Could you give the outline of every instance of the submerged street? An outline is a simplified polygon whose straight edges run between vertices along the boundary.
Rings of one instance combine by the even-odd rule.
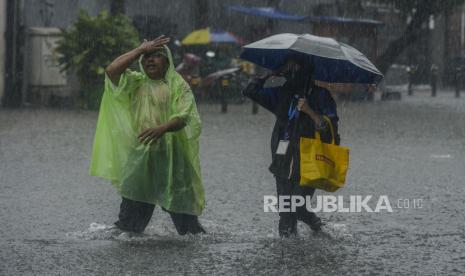
[[[351,149],[350,164],[346,187],[335,193],[349,199],[350,195],[388,196],[393,208],[393,213],[319,213],[325,225],[321,233],[315,234],[305,225],[299,224],[298,238],[281,239],[277,232],[278,214],[263,212],[263,195],[276,195],[275,182],[267,167],[271,160],[269,141],[274,120],[272,114],[261,108],[258,115],[251,115],[251,104],[229,105],[229,114],[220,114],[218,105],[198,105],[204,125],[201,140],[201,160],[207,207],[199,220],[208,233],[200,236],[178,236],[168,215],[158,207],[144,235],[123,233],[112,226],[117,219],[120,198],[109,182],[87,175],[97,113],[92,111],[40,109],[0,110],[0,275],[199,275],[316,275],[387,274],[456,275],[465,273],[464,183],[465,173],[465,98],[455,99],[452,93],[444,92],[432,99],[427,92],[420,92],[409,98],[404,92],[402,101],[364,103],[338,102],[341,144]],[[398,201],[411,203],[409,208],[397,208]],[[413,199],[421,199],[421,209],[412,205]],[[318,190],[317,195],[329,194]]]

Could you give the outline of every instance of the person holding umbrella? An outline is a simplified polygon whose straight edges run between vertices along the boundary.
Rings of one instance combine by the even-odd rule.
[[[267,109],[277,116],[271,139],[272,161],[269,169],[275,177],[278,196],[313,196],[315,188],[300,186],[300,146],[299,142],[301,137],[311,138],[316,136],[316,131],[320,133],[321,140],[325,143],[330,143],[333,139],[337,145],[341,142],[338,133],[338,118],[336,104],[329,91],[320,85],[358,83],[370,85],[378,83],[383,77],[379,71],[364,55],[354,48],[330,38],[305,34],[301,35],[286,33],[271,36],[244,46],[241,58],[268,69],[274,72],[262,78],[255,79],[244,89],[243,94]],[[280,212],[279,227],[279,236],[286,237],[297,234],[297,221],[301,221],[309,225],[312,230],[316,231],[320,230],[323,224],[320,218],[302,206],[296,208],[295,212]],[[273,75],[279,75],[285,77],[286,81],[283,86],[275,88],[265,88],[264,84],[267,78]],[[331,125],[334,131],[334,138],[331,132]]]
[[[271,139],[272,161],[269,169],[275,177],[278,196],[313,196],[315,189],[299,186],[300,175],[299,168],[300,163],[298,141],[301,136],[313,137],[315,131],[320,131],[323,142],[330,142],[332,138],[327,121],[323,119],[323,115],[328,116],[333,126],[335,133],[337,133],[338,118],[336,108],[336,104],[328,90],[314,85],[311,78],[312,66],[309,59],[303,59],[296,56],[288,57],[284,66],[275,72],[264,77],[253,80],[242,93],[266,108],[277,116]],[[309,225],[312,230],[319,231],[322,225],[321,219],[312,212],[308,211],[304,205],[297,208],[295,213],[289,212],[279,212],[279,236],[286,237],[297,233],[297,220],[301,221]],[[274,75],[286,77],[286,82],[282,87],[272,88],[263,88],[265,80]],[[339,135],[335,135],[336,143],[339,143]]]

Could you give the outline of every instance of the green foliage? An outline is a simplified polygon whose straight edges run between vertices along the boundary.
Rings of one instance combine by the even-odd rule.
[[[137,46],[139,42],[138,33],[126,16],[122,15],[110,16],[105,10],[95,17],[91,17],[87,12],[81,10],[76,21],[68,30],[64,30],[62,38],[58,43],[57,51],[61,54],[59,62],[64,70],[68,71],[72,70],[75,71],[81,84],[81,96],[85,106],[93,109],[99,106],[101,97],[103,90],[104,68],[115,58],[125,52]]]

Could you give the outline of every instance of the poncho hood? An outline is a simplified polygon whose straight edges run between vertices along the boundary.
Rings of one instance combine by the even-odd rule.
[[[172,56],[171,50],[165,45],[164,45],[162,50],[154,51],[157,52],[164,52],[164,54],[168,60],[168,67],[163,78],[166,81],[171,80],[176,77],[177,72],[176,72]],[[140,72],[145,76],[143,77],[151,80],[151,79],[147,74],[144,69],[144,67],[142,64],[142,62],[144,55],[141,55],[138,61],[139,61],[139,66]]]

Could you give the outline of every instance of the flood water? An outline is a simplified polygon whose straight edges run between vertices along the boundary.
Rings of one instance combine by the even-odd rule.
[[[387,195],[393,207],[393,212],[367,213],[321,213],[321,218],[326,223],[321,233],[315,234],[304,225],[300,225],[298,238],[280,239],[277,230],[278,214],[263,212],[263,195],[275,195],[275,183],[267,168],[270,162],[269,139],[273,123],[273,116],[264,110],[252,116],[250,104],[229,106],[229,114],[220,114],[217,105],[198,105],[204,122],[201,140],[201,162],[207,202],[205,211],[200,219],[209,234],[183,237],[177,235],[168,215],[157,208],[146,232],[140,235],[125,233],[111,227],[117,218],[120,199],[109,182],[88,175],[91,146],[97,118],[97,112],[41,109],[0,110],[0,275],[304,275],[408,275],[459,275],[465,273],[465,184],[465,98],[455,99],[451,93],[441,93],[434,99],[425,94],[418,93],[411,97],[404,96],[403,101],[364,103],[339,102],[341,144],[351,148],[351,161],[346,186],[336,195]],[[422,208],[395,208],[399,199],[422,199]]]

